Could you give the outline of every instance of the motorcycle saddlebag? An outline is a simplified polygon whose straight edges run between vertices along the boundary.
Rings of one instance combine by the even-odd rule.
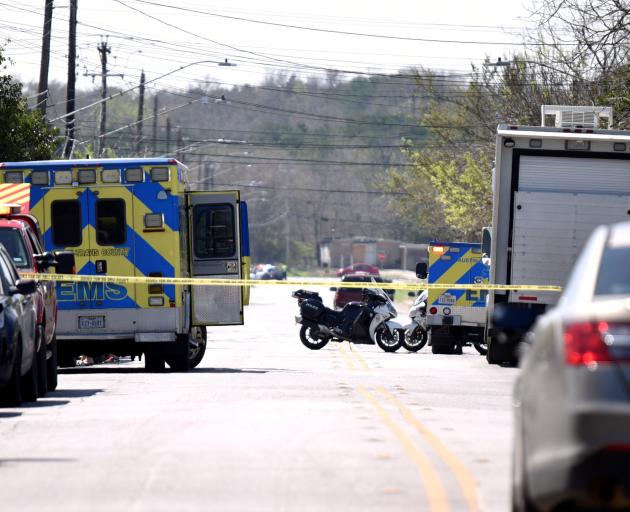
[[[322,315],[325,309],[325,307],[322,302],[316,299],[310,299],[305,301],[300,305],[300,309],[302,317],[308,320],[317,321]]]

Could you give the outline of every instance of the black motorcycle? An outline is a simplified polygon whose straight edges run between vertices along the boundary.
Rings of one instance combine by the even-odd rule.
[[[302,324],[300,331],[301,342],[308,348],[312,350],[318,350],[324,347],[330,341],[348,341],[360,344],[376,344],[383,350],[387,352],[393,352],[401,348],[404,331],[400,324],[390,321],[397,313],[388,295],[380,289],[367,288],[363,290],[362,301],[348,302],[341,311],[336,311],[324,306],[321,296],[316,292],[304,290],[298,290],[292,293],[292,297],[297,298],[300,309],[300,315],[296,317],[296,322]]]

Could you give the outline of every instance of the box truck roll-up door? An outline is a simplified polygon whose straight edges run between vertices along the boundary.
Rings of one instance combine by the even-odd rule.
[[[189,250],[191,276],[196,277],[231,279],[240,279],[242,275],[239,191],[222,191],[220,192],[188,192]],[[192,325],[241,325],[243,321],[243,294],[240,286],[192,286]]]
[[[518,190],[514,196],[512,235],[511,284],[564,285],[574,262],[591,232],[597,225],[630,219],[630,160],[621,159],[556,157],[546,156],[520,156]],[[557,293],[524,291],[510,293],[510,301],[550,304],[558,299]]]

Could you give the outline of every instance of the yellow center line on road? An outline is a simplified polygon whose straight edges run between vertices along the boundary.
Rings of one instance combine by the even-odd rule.
[[[354,365],[354,363],[351,357],[348,353],[346,346],[346,342],[342,342],[339,347],[339,351],[341,355],[349,369],[354,372],[356,369]]]
[[[363,368],[366,371],[371,371],[371,369],[365,360],[361,355],[358,349],[354,349],[351,343],[349,347],[350,348],[350,352],[355,356],[355,358]]]
[[[360,384],[357,388],[364,398],[372,404],[378,413],[383,423],[389,428],[402,444],[406,452],[413,462],[419,471],[426,497],[429,504],[429,509],[433,512],[450,512],[450,507],[446,493],[440,477],[428,458],[422,451],[394,420],[390,416],[374,394],[369,391]]]
[[[377,391],[395,406],[396,406],[405,420],[419,432],[444,462],[454,475],[457,480],[467,502],[469,511],[476,512],[479,510],[477,497],[477,487],[476,482],[471,472],[457,456],[451,451],[446,446],[441,440],[421,423],[413,414],[409,408],[402,403],[392,394],[383,388],[378,386]]]

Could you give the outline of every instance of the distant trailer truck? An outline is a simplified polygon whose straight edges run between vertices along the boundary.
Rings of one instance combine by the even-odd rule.
[[[585,107],[543,106],[541,113],[543,127],[537,127],[500,124],[497,131],[495,168],[493,178],[493,219],[490,237],[484,237],[484,251],[491,261],[490,283],[501,285],[563,285],[584,243],[592,230],[601,224],[630,219],[630,131],[608,129],[612,124],[612,109],[608,107]],[[515,362],[515,347],[537,317],[557,301],[559,293],[523,289],[511,291],[490,291],[488,295],[488,319],[486,331],[488,363]]]

